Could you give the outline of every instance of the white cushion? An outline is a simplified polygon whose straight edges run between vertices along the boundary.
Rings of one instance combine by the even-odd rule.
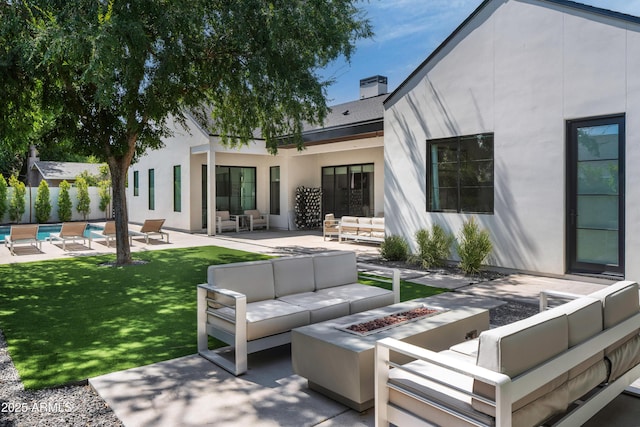
[[[329,252],[313,255],[315,284],[315,289],[318,290],[357,282],[358,278],[357,271],[356,256],[354,252],[342,251]]]
[[[357,313],[394,304],[394,299],[392,291],[373,286],[354,283],[346,285],[322,289],[316,292],[329,298],[338,298],[349,301],[350,305],[350,313]]]

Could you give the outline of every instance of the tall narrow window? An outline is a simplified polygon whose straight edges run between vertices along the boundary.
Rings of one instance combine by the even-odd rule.
[[[149,210],[154,210],[155,208],[155,176],[154,169],[149,169],[148,174],[148,191],[149,189],[148,198],[149,196],[148,202],[148,206]]]
[[[173,168],[173,202],[174,212],[181,212],[181,166],[176,164]]]
[[[479,134],[477,135],[465,136],[427,141],[428,167],[427,179],[428,189],[428,211],[468,213],[493,213],[494,207],[494,165],[493,134]]]
[[[139,196],[139,171],[134,171],[133,174],[133,179],[134,183],[133,194],[135,196]]]
[[[270,168],[270,214],[275,215],[280,215],[280,166],[274,166]]]

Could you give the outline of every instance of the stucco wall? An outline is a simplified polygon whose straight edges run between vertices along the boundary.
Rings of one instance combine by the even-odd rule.
[[[640,249],[637,234],[639,196],[632,194],[639,177],[632,166],[639,158],[637,147],[639,97],[638,54],[640,39],[637,27],[610,18],[596,17],[543,2],[510,0],[493,2],[469,23],[436,58],[420,71],[385,105],[385,211],[402,212],[386,218],[388,233],[405,235],[411,242],[416,230],[437,222],[456,234],[468,216],[463,214],[427,213],[426,208],[426,139],[489,132],[494,132],[495,188],[494,215],[475,215],[482,225],[490,230],[495,248],[490,263],[505,267],[556,274],[565,274],[566,120],[626,112],[627,216],[626,260],[633,260]],[[627,261],[627,278],[640,277],[640,268]]]

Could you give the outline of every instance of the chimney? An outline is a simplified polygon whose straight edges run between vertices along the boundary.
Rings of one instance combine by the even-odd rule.
[[[360,80],[360,99],[363,99],[373,97],[387,93],[387,77],[378,75]]]

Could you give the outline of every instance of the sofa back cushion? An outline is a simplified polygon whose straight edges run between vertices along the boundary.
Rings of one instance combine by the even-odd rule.
[[[567,317],[568,325],[568,344],[570,348],[587,340],[599,333],[603,331],[602,322],[603,314],[601,301],[590,297],[583,297],[553,308],[550,312],[564,313]]]
[[[219,288],[232,290],[246,295],[248,303],[253,302],[271,299],[275,298],[275,290],[272,263],[268,260],[263,261],[257,261],[210,266],[208,269],[208,283]]]
[[[349,216],[343,216],[341,219],[341,229],[343,232],[352,233],[357,233],[358,229],[358,219],[357,217]]]
[[[640,311],[638,288],[638,283],[630,281],[620,281],[599,291],[589,294],[589,297],[601,300],[603,308],[603,325],[604,329],[612,327]]]
[[[356,283],[358,280],[356,260],[356,256],[354,252],[346,251],[337,251],[318,254],[313,256],[315,284],[315,289],[318,290],[343,285]]]
[[[281,297],[293,294],[307,292],[312,292],[315,290],[313,257],[309,256],[299,256],[295,257],[288,257],[275,259],[271,260],[273,268],[275,291],[275,297]]]
[[[566,313],[546,311],[508,325],[481,332],[479,339],[477,365],[506,375],[513,378],[563,352],[568,349],[568,322]],[[546,394],[554,391],[564,383],[568,377],[566,373],[557,378],[514,403],[512,407],[513,412],[533,403]],[[473,389],[475,393],[492,399],[495,398],[495,388],[479,381],[474,381]],[[475,409],[495,417],[495,408],[487,405],[480,401],[473,399],[471,404]],[[562,406],[567,402],[559,402]]]

